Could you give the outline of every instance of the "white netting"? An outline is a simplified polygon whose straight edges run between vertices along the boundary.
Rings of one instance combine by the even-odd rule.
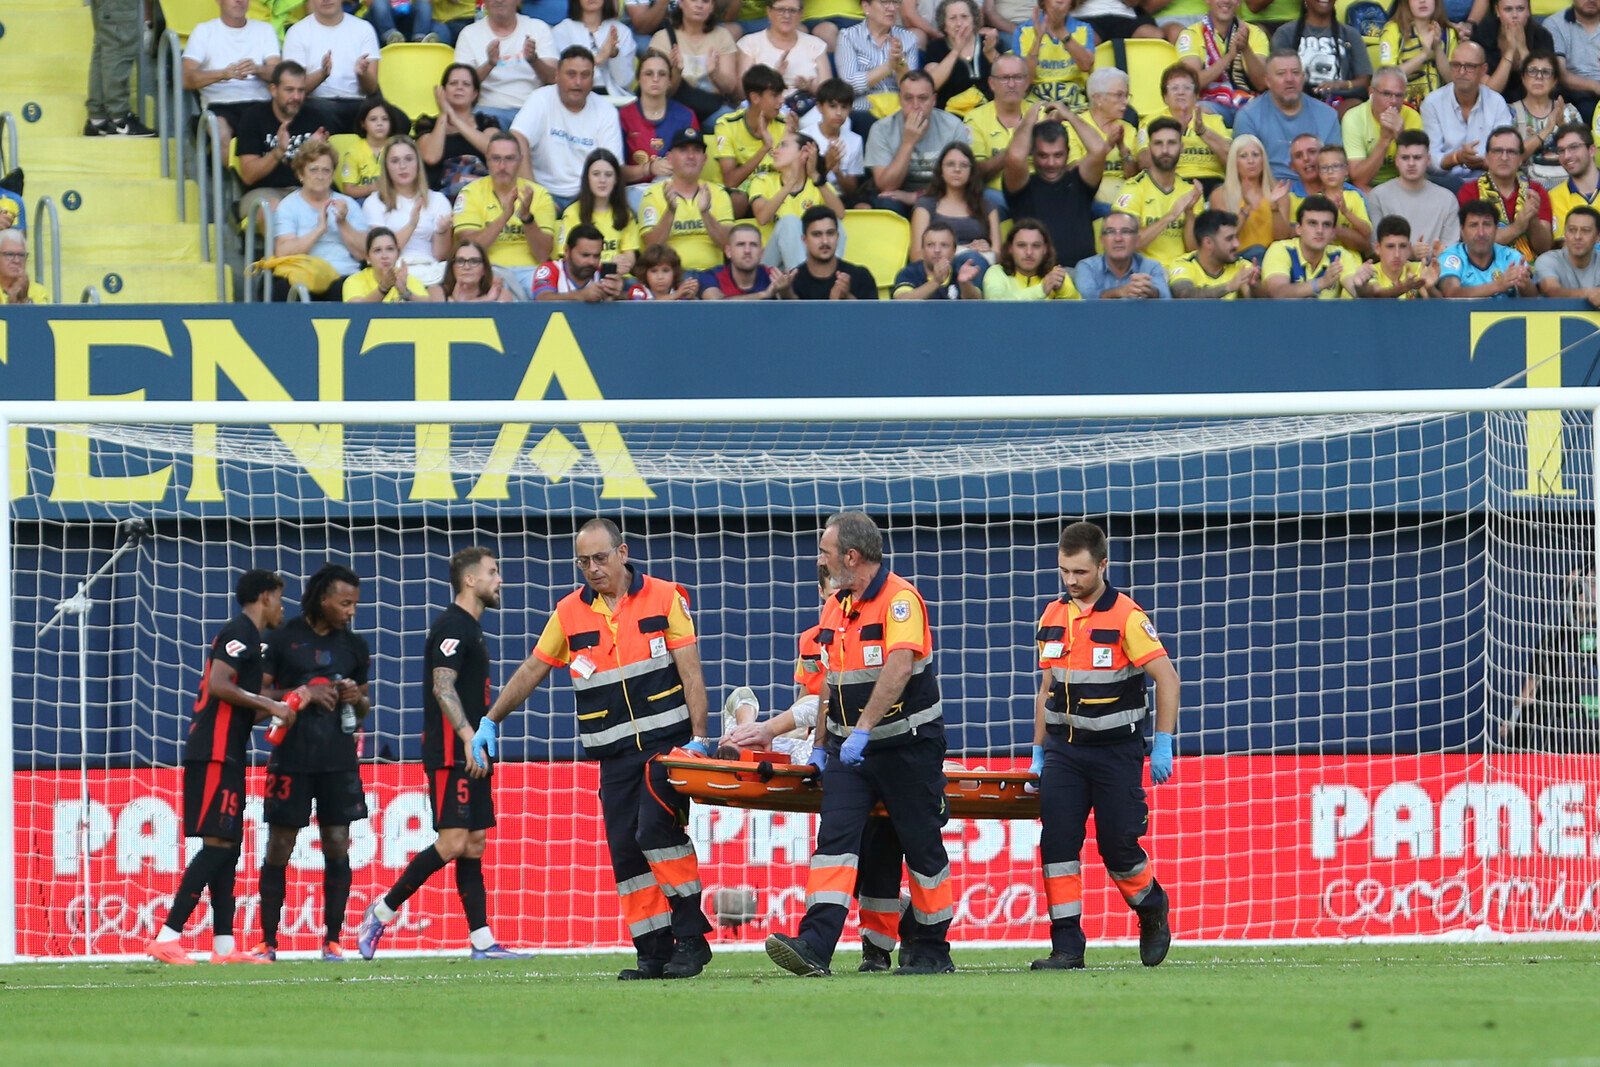
[[[1594,930],[1594,837],[1595,749],[1593,621],[1570,597],[1595,549],[1588,417],[1387,414],[1243,419],[831,423],[822,400],[816,421],[765,425],[206,427],[95,424],[29,429],[26,484],[13,479],[19,952],[40,955],[138,951],[183,866],[176,760],[209,637],[233,613],[232,584],[247,566],[284,572],[292,606],[304,578],[329,558],[350,564],[365,581],[356,627],[372,644],[375,716],[363,741],[374,819],[357,829],[352,917],[432,837],[419,769],[421,635],[449,599],[445,559],[474,541],[496,549],[507,577],[502,609],[485,617],[498,684],[520,663],[557,599],[576,585],[570,534],[596,512],[619,519],[638,565],[690,589],[714,712],[733,685],[752,685],[768,709],[791,701],[794,635],[815,621],[815,536],[827,513],[860,507],[887,528],[889,564],[919,585],[933,614],[952,754],[992,768],[1026,756],[1036,679],[1031,638],[1043,602],[1060,593],[1053,546],[1064,520],[1099,520],[1112,536],[1112,581],[1149,609],[1183,676],[1179,778],[1153,793],[1151,851],[1179,909],[1174,926],[1190,937],[1331,937],[1469,929]],[[490,858],[491,912],[503,940],[560,947],[623,942],[594,799],[594,767],[576,760],[571,692],[561,672],[509,723]],[[792,924],[809,849],[809,818],[697,808],[694,826],[708,885],[754,889],[759,919],[725,935],[746,938]],[[952,824],[960,939],[1042,938],[1033,823]],[[465,937],[446,875],[411,903],[395,946],[441,950]],[[283,941],[292,949],[316,942],[319,861],[309,833],[294,861]],[[130,519],[145,530],[89,590],[82,672],[77,615],[42,637],[40,625],[130,537]],[[1552,641],[1584,682],[1518,701],[1537,649]],[[1128,918],[1091,878],[1085,918],[1092,937],[1128,934]],[[254,871],[261,852],[255,801],[241,880],[241,936],[254,935]]]

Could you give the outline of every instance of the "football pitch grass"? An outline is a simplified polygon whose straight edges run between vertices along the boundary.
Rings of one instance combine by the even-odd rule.
[[[1029,973],[1026,964],[1038,951],[956,949],[960,974],[944,976],[857,975],[855,950],[840,950],[831,980],[801,979],[780,972],[760,953],[723,952],[694,981],[618,983],[622,956],[542,956],[526,961],[473,963],[461,958],[352,960],[342,966],[299,961],[266,967],[169,967],[153,963],[29,964],[0,969],[1,1047],[9,1064],[288,1065],[323,1063],[443,1064],[796,1065],[1226,1064],[1529,1063],[1600,1064],[1600,945],[1582,943],[1462,944],[1177,948],[1160,969],[1142,969],[1132,948],[1092,948],[1086,972]]]

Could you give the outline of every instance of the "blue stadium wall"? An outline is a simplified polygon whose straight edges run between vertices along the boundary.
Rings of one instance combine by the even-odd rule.
[[[1420,305],[797,306],[544,308],[355,310],[341,307],[0,309],[0,396],[9,399],[415,399],[662,398],[869,395],[1089,394],[1486,387],[1528,371],[1528,385],[1595,384],[1597,316],[1578,306],[1432,302]],[[1440,432],[1376,442],[1369,453],[1280,451],[1272,478],[1186,458],[1130,479],[1166,488],[1128,491],[1091,474],[1042,479],[928,480],[882,486],[867,505],[894,511],[891,558],[915,575],[919,554],[941,551],[945,579],[922,583],[937,620],[954,746],[972,753],[1020,747],[1028,711],[1033,683],[1027,645],[1040,602],[1057,591],[1051,556],[1064,498],[1078,501],[1135,552],[1112,576],[1148,601],[1168,586],[1205,587],[1206,598],[1163,606],[1159,620],[1180,663],[1206,661],[1205,679],[1186,681],[1184,733],[1210,751],[1373,751],[1464,748],[1480,731],[1486,667],[1480,626],[1485,526],[1482,490],[1452,466],[1470,444]],[[193,492],[195,470],[177,463],[162,486],[131,502],[93,488],[61,492],[42,435],[31,436],[35,496],[14,485],[17,634],[31,634],[117,540],[110,521],[64,528],[59,519],[150,516],[158,532],[98,597],[90,628],[89,751],[79,749],[76,641],[18,640],[15,741],[19,767],[172,763],[209,630],[228,613],[231,580],[268,543],[291,582],[340,550],[381,551],[393,564],[361,628],[374,643],[379,756],[415,759],[420,715],[416,638],[449,596],[438,562],[465,538],[464,486],[448,486],[424,502],[352,475],[344,502],[318,499],[309,527],[273,498],[230,483],[211,500]],[[673,561],[671,577],[694,590],[698,610],[724,623],[704,640],[712,693],[748,681],[773,701],[787,690],[792,634],[815,608],[806,599],[818,515],[855,499],[772,493],[751,518],[749,493],[675,485],[601,498],[593,486],[553,482],[502,506],[471,535],[502,547],[508,577],[506,604],[489,625],[502,673],[521,658],[550,605],[523,601],[518,590],[570,586],[570,516],[597,511],[626,517],[636,558]],[[561,759],[575,754],[567,687],[555,686],[509,755]],[[1297,598],[1300,621],[1291,626],[1252,613],[1264,596]],[[1573,506],[1535,493],[1518,504],[1535,520],[1542,508]],[[1296,589],[1291,575],[1310,566],[1323,571],[1317,589]],[[204,594],[205,612],[178,598],[177,588]],[[1417,498],[1383,491],[1414,479]],[[155,702],[166,713],[153,722],[139,707]],[[1323,472],[1316,481],[1299,476],[1302,461]],[[149,473],[134,456],[123,474]]]

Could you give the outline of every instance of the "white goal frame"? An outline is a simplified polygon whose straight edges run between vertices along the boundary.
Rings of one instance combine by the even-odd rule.
[[[95,424],[231,425],[302,424],[395,425],[575,424],[580,423],[669,424],[797,422],[872,423],[1140,418],[1231,418],[1384,414],[1407,415],[1550,411],[1588,412],[1593,420],[1592,457],[1596,568],[1600,574],[1600,388],[1487,389],[1188,394],[904,397],[722,399],[668,400],[384,402],[108,402],[0,401],[0,469],[10,481],[12,426]],[[0,964],[16,962],[18,939],[13,682],[14,659],[11,500],[7,491],[0,508],[0,646],[0,878]]]

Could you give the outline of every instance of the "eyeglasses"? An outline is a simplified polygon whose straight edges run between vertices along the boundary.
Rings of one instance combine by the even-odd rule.
[[[1348,165],[1342,162],[1340,163],[1319,165],[1317,169],[1322,173],[1333,173],[1346,170]]]
[[[1539,78],[1550,78],[1554,77],[1554,71],[1549,69],[1539,68],[1525,68],[1524,73],[1524,77]]]
[[[459,268],[471,266],[482,266],[485,262],[482,258],[464,257],[457,257],[453,259],[453,265]]]
[[[1103,228],[1102,233],[1102,237],[1117,236],[1136,236],[1138,231],[1131,228]]]
[[[27,251],[14,252],[0,252],[0,258],[18,261],[25,261],[28,257]]]
[[[795,16],[800,14],[802,8],[796,7],[786,7],[769,7],[769,14],[787,16]]]
[[[1465,72],[1476,70],[1484,66],[1484,63],[1476,63],[1452,61],[1448,64],[1451,70]]]
[[[603,567],[614,554],[615,550],[608,551],[587,555],[577,555],[574,559],[576,567],[581,570],[587,570],[590,566]]]
[[[1002,82],[1026,82],[1028,77],[1024,74],[1015,74],[1007,75],[995,74],[990,76],[995,80]]]

